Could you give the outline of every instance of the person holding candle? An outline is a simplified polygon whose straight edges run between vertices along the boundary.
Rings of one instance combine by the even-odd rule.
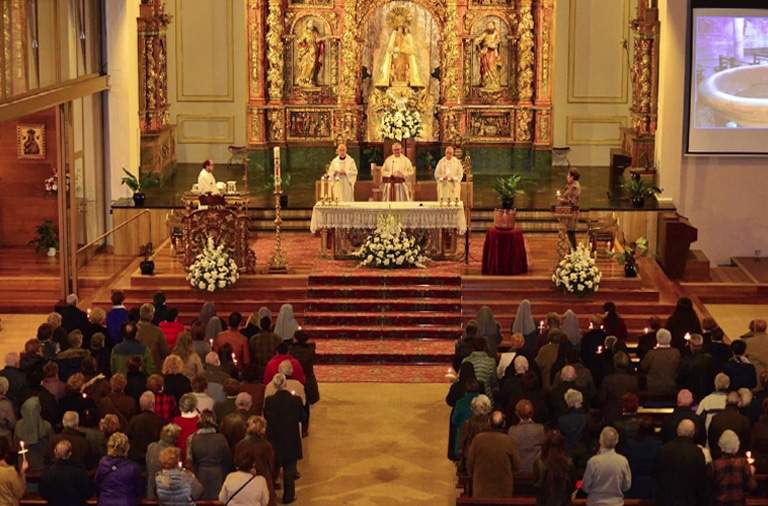
[[[355,200],[354,195],[354,187],[356,182],[358,171],[354,159],[347,155],[347,145],[341,142],[338,146],[336,151],[337,155],[331,162],[328,168],[326,175],[330,180],[330,197],[340,202],[350,202]]]
[[[758,486],[755,480],[755,468],[744,455],[739,453],[740,447],[740,438],[733,430],[725,430],[718,439],[718,446],[723,455],[713,461],[712,468],[713,504],[717,506],[745,505],[747,495]]]
[[[169,447],[161,450],[159,456],[160,470],[154,477],[158,502],[164,505],[186,505],[191,504],[203,494],[203,486],[191,471],[184,469],[180,460],[181,456],[179,448]]]
[[[445,150],[445,156],[440,159],[435,169],[434,176],[437,182],[437,201],[460,199],[461,189],[460,185],[464,174],[464,170],[461,161],[454,157],[454,148],[448,145]]]
[[[203,162],[202,168],[198,176],[197,185],[199,194],[218,194],[217,184],[215,176],[213,175],[214,169],[214,164],[212,160],[208,159]]]
[[[0,504],[9,505],[18,505],[20,500],[24,496],[26,489],[26,473],[29,467],[26,457],[26,450],[19,451],[19,457],[20,467],[18,471],[9,461],[12,454],[12,450],[11,445],[8,439],[4,437],[0,437]]]
[[[414,175],[415,170],[411,162],[407,157],[403,155],[402,146],[398,141],[392,145],[392,154],[385,161],[381,171],[382,177],[382,200],[386,202],[391,201],[409,201],[413,200],[413,192],[407,182],[410,177]]]
[[[572,249],[576,249],[576,230],[578,223],[578,218],[581,192],[580,181],[580,172],[575,168],[571,168],[566,177],[567,185],[562,191],[558,190],[557,195],[557,203],[561,206],[570,206],[573,212],[573,216],[566,225],[568,238],[571,245]]]

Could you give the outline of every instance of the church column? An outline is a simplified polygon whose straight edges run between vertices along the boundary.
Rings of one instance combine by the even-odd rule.
[[[357,99],[358,92],[357,88],[359,68],[359,43],[357,39],[357,0],[343,0],[342,28],[341,37],[341,74],[338,98],[339,112],[336,118],[334,129],[335,136],[341,140],[355,142],[359,140],[360,134],[359,128],[362,112],[358,106]]]
[[[264,106],[266,102],[265,91],[266,87],[265,74],[263,64],[265,60],[265,35],[263,29],[264,25],[264,0],[248,0],[247,8],[248,56],[248,88],[247,133],[248,145],[261,144],[266,143],[265,129]]]
[[[517,65],[517,84],[519,107],[516,113],[514,141],[518,143],[529,144],[532,140],[532,135],[534,84],[534,66],[536,58],[535,47],[535,25],[532,0],[521,0],[518,5],[518,23],[517,32],[518,42]]]
[[[129,196],[129,190],[121,184],[122,167],[138,177],[140,146],[139,97],[138,46],[137,41],[140,0],[105,2],[106,49],[109,80],[109,90],[107,94],[107,146],[105,155],[108,172],[107,178],[108,198],[112,200]]]
[[[538,148],[548,148],[552,146],[552,75],[554,67],[553,59],[555,43],[555,31],[554,6],[555,0],[539,0],[534,4],[536,44],[536,75],[534,104],[535,108],[535,122],[534,145]]]
[[[284,72],[284,31],[285,15],[283,7],[283,0],[268,0],[268,7],[266,42],[267,48],[266,52],[267,68],[266,72],[268,101],[267,120],[268,127],[267,140],[276,143],[281,143],[285,141],[285,112],[283,108]]]
[[[462,140],[461,134],[463,113],[460,106],[462,85],[462,70],[460,40],[460,25],[457,0],[447,0],[446,7],[445,26],[443,31],[444,41],[444,52],[442,60],[442,94],[444,98],[444,106],[441,120],[442,142],[460,145]]]

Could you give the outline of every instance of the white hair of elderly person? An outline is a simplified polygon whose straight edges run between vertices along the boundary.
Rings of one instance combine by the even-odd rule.
[[[139,406],[141,411],[145,411],[154,412],[156,398],[153,392],[149,391],[144,391],[141,395],[139,399]]]
[[[599,450],[598,454],[590,458],[587,463],[582,482],[582,491],[588,495],[587,505],[622,505],[624,494],[631,486],[632,480],[631,472],[627,458],[615,452],[615,448],[619,441],[619,434],[615,428],[608,426],[601,431],[599,439]]]
[[[665,348],[670,346],[671,341],[672,337],[671,333],[666,329],[662,328],[657,331],[656,336],[657,344],[659,348]]]
[[[306,395],[304,386],[297,380],[288,378],[288,376],[282,371],[286,369],[285,363],[292,368],[289,360],[283,360],[278,366],[279,372],[273,378],[271,382],[266,385],[265,390],[265,399],[270,396],[275,394],[279,390],[283,389],[289,391],[294,395],[298,396],[302,400],[302,404],[306,405]]]
[[[65,301],[67,305],[73,306],[77,306],[79,302],[78,296],[76,294],[72,293],[68,295],[67,294]]]
[[[715,415],[725,409],[727,400],[727,392],[730,386],[730,380],[729,376],[723,373],[718,373],[715,377],[714,381],[715,391],[704,397],[697,407],[696,414],[700,416],[705,415],[705,427],[708,431],[710,422]]]
[[[473,415],[486,415],[491,413],[493,405],[491,400],[487,395],[482,394],[473,398],[470,405],[471,409]]]
[[[740,442],[737,434],[733,430],[727,429],[721,435],[718,441],[718,445],[723,454],[728,455],[733,455],[737,454],[740,448]]]
[[[235,408],[241,410],[246,411],[250,411],[253,405],[252,395],[246,392],[241,392],[236,396],[235,401]]]
[[[77,429],[79,426],[79,416],[78,412],[74,411],[66,411],[62,418],[62,426],[66,429]]]
[[[564,394],[564,399],[566,406],[570,409],[581,409],[583,405],[583,394],[579,390],[573,389],[568,389]]]

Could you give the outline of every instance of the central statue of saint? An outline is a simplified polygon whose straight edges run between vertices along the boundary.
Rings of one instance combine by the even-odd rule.
[[[385,51],[378,77],[375,82],[376,87],[400,87],[405,86],[415,88],[424,87],[424,83],[420,75],[416,50],[409,25],[410,17],[407,12],[399,12],[395,13],[394,8],[388,19],[392,28]]]

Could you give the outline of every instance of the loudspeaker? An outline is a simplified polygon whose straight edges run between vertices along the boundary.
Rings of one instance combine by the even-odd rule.
[[[624,172],[632,163],[632,158],[624,152],[620,150],[611,150],[610,157],[610,163],[609,184],[610,192],[615,194],[620,193],[620,187],[623,182],[623,176]]]

